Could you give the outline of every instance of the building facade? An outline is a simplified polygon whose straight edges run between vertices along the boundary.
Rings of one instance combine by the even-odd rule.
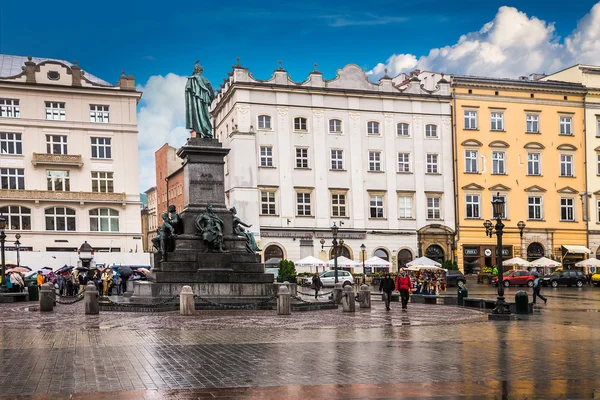
[[[450,83],[441,78],[434,89],[428,89],[415,75],[410,82],[395,82],[386,75],[376,84],[369,81],[364,71],[355,65],[346,65],[333,80],[325,80],[319,71],[313,71],[304,82],[294,82],[280,66],[267,81],[256,80],[244,67],[234,67],[213,103],[212,113],[217,138],[231,150],[225,161],[226,200],[252,228],[263,250],[263,260],[282,258],[296,260],[309,256],[331,259],[331,225],[340,226],[340,237],[344,242],[341,254],[357,261],[361,260],[361,243],[367,247],[365,258],[375,255],[388,260],[395,266],[404,264],[421,254],[437,259],[452,259],[454,246],[454,193],[452,179],[445,173],[452,170],[452,148]]]
[[[496,237],[488,238],[482,223],[486,220],[493,220],[491,200],[496,196],[502,196],[506,202],[504,239],[502,253],[504,258],[520,257],[531,260],[544,256],[561,260],[567,265],[585,257],[585,251],[568,251],[587,247],[586,160],[584,118],[584,101],[586,90],[581,84],[542,81],[526,78],[517,80],[455,76],[453,80],[453,97],[456,198],[458,258],[459,267],[467,272],[479,272],[494,265],[497,252]],[[522,239],[517,226],[519,220],[526,224]]]
[[[177,149],[165,143],[162,147],[155,152],[156,182],[156,194],[157,202],[155,211],[156,215],[157,226],[162,225],[162,213],[167,211],[169,205],[175,205],[178,213],[183,212],[184,202],[184,196],[183,191],[184,177],[182,164],[182,160],[177,155]]]
[[[145,191],[148,201],[147,207],[141,210],[142,220],[142,230],[144,245],[144,252],[153,252],[152,238],[156,235],[156,231],[158,227],[157,210],[157,195],[156,188],[155,186]]]
[[[82,70],[78,64],[57,60],[0,55],[0,213],[7,218],[10,233],[21,233],[22,250],[43,251],[76,251],[85,240],[97,251],[128,252],[142,252],[142,243],[138,173],[136,107],[141,95],[135,88],[134,77],[122,75],[117,85],[112,85]]]

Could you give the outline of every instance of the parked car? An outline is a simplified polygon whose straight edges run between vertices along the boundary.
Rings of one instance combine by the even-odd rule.
[[[448,270],[446,274],[446,285],[449,286],[458,286],[458,282],[466,283],[466,281],[465,277],[461,271],[457,270]]]
[[[328,270],[320,274],[320,278],[322,283],[324,287],[333,287],[335,284],[335,270]],[[351,273],[347,271],[343,270],[338,270],[338,282],[345,286],[354,284],[354,279]]]
[[[542,284],[545,286],[549,285],[553,287],[558,287],[559,285],[563,285],[570,286],[575,285],[581,288],[586,281],[586,277],[582,271],[568,270],[564,270],[562,271],[556,271],[549,275],[543,276]]]
[[[513,271],[508,271],[503,274],[503,284],[505,287],[514,286],[524,286],[533,287],[535,278],[539,275],[537,273],[525,270],[511,270]],[[497,285],[498,283],[498,278],[493,276],[492,280],[492,284]]]

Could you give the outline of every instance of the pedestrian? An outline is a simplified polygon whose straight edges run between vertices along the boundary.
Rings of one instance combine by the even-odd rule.
[[[10,291],[10,292],[14,292],[15,291],[13,285],[14,280],[12,275],[14,274],[11,272],[10,272],[5,275],[6,283],[6,289]]]
[[[72,277],[69,277],[66,282],[66,294],[69,298],[70,297],[74,295],[74,286]]]
[[[315,272],[314,277],[313,275],[312,280],[311,289],[315,290],[315,299],[317,299],[319,290],[321,289],[323,285],[320,279],[318,272]]]
[[[44,282],[44,278],[41,272],[42,271],[38,271],[36,280],[37,280],[38,289],[41,289],[41,287]]]
[[[109,289],[112,284],[113,277],[112,276],[112,269],[107,267],[103,272],[101,277],[102,285],[102,295],[104,296],[108,296]]]
[[[535,306],[536,302],[536,297],[538,297],[543,300],[546,305],[547,303],[547,298],[541,295],[540,293],[542,285],[542,280],[539,276],[534,280],[533,293],[533,303]]]
[[[115,281],[116,291],[117,289],[117,295],[119,295],[121,294],[122,286],[122,279],[119,273]]]
[[[20,273],[18,272],[13,272],[11,275],[11,280],[14,292],[19,293],[23,291],[24,285],[24,281]]]
[[[396,288],[400,293],[402,308],[404,310],[406,310],[409,299],[410,291],[412,288],[412,282],[410,277],[405,272],[404,268],[401,268],[399,274],[396,278]]]
[[[390,304],[392,293],[395,288],[395,283],[391,276],[389,272],[386,272],[384,277],[381,281],[379,289],[380,292],[383,292],[383,296],[387,312],[390,310]]]

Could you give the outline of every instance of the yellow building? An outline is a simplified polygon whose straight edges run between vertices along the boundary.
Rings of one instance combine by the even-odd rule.
[[[519,257],[531,260],[544,256],[557,258],[569,263],[584,257],[583,246],[587,246],[585,196],[579,195],[586,192],[584,117],[584,100],[586,88],[579,84],[535,81],[525,78],[517,80],[456,76],[453,80],[453,94],[456,213],[457,219],[457,259],[461,269],[477,272],[496,264],[496,237],[486,237],[483,221],[493,219],[491,202],[494,196],[503,196],[506,202],[505,223],[502,252],[504,259]],[[527,224],[521,239],[517,226],[519,220]]]

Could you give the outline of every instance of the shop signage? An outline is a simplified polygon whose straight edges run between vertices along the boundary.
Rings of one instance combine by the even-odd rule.
[[[366,237],[366,233],[338,233],[338,236],[337,234],[338,239],[365,239]],[[321,238],[330,239],[334,238],[330,232],[328,233],[315,233],[315,237],[320,239]]]
[[[263,230],[259,233],[261,237],[270,237],[291,238],[312,238],[312,233],[304,231],[273,231]]]
[[[478,256],[479,254],[479,248],[464,248],[464,250],[463,251],[465,256]]]
[[[484,250],[484,254],[487,258],[488,257],[492,255],[492,253],[491,249],[487,248]]]
[[[511,248],[509,248],[503,247],[502,252],[502,256],[510,256],[511,254]],[[496,250],[496,256],[498,253],[496,248]]]

